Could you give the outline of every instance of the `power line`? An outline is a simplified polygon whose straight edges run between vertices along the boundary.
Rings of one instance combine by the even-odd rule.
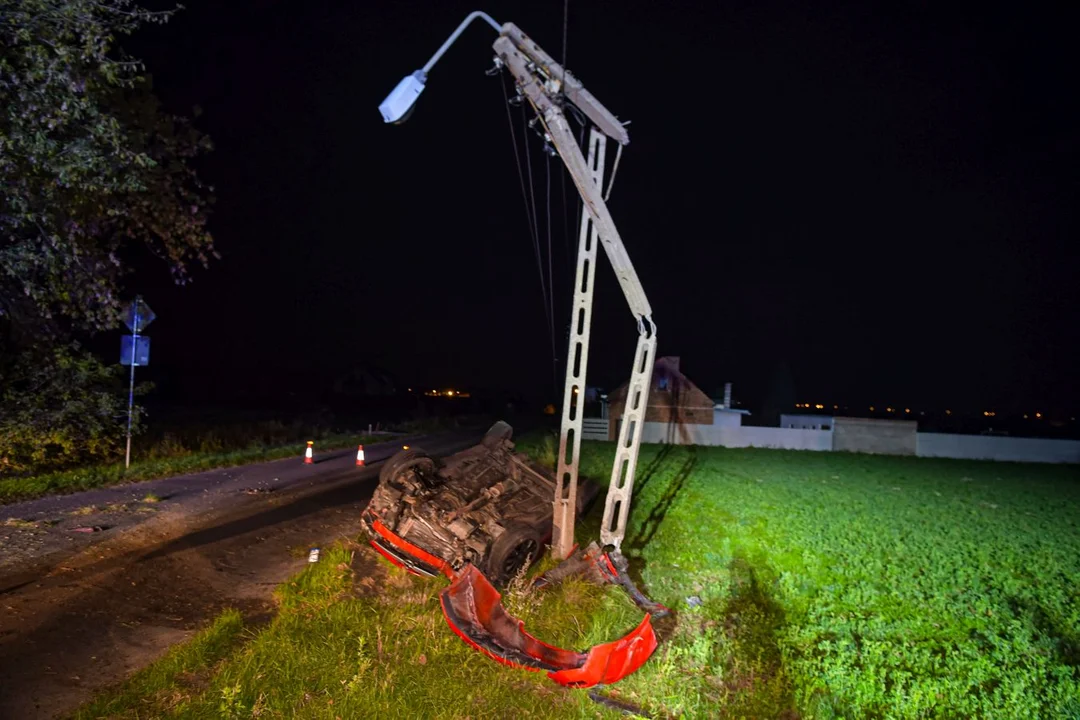
[[[541,256],[538,225],[531,159],[531,152],[528,135],[528,124],[526,117],[524,103],[521,103],[521,116],[523,128],[523,138],[525,146],[526,172],[528,179],[531,213],[533,238],[536,258],[541,279],[541,283],[544,302],[544,310],[550,326],[550,320],[548,308],[548,289],[545,283]]]
[[[516,163],[523,200],[525,207],[527,219],[540,279],[545,315],[548,315],[547,293],[543,273],[543,267],[540,255],[538,232],[536,225],[535,213],[530,208],[529,198],[525,185],[524,175],[514,128],[506,86],[500,76],[500,83],[502,87]],[[523,133],[527,150],[528,146],[527,134]],[[530,162],[530,188],[532,183]]]
[[[550,195],[550,156],[547,156],[546,169],[547,213],[547,238],[548,272],[545,280],[539,232],[528,132],[528,125],[523,104],[522,111],[523,139],[525,143],[526,155],[525,171],[523,170],[505,82],[500,78],[507,114],[523,200],[541,286],[542,304],[548,328],[551,347],[553,390],[558,393],[557,348],[555,340],[554,291],[551,228]],[[529,177],[528,190],[525,184],[526,171]]]
[[[547,248],[550,311],[549,316],[549,327],[552,349],[552,365],[554,390],[558,395],[558,372],[557,368],[558,362],[555,336],[554,285],[552,258],[551,188],[550,154],[545,153],[546,183],[546,214]]]

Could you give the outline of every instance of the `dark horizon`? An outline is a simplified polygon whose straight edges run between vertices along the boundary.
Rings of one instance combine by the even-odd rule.
[[[1065,17],[894,7],[794,8],[778,3],[702,8],[696,4],[570,3],[567,64],[602,103],[632,125],[609,206],[653,307],[661,355],[680,355],[683,371],[709,395],[731,382],[744,406],[762,405],[783,362],[790,368],[797,402],[1077,414],[1078,351],[1075,222],[1077,103],[1067,90],[1073,50]],[[509,390],[553,401],[552,350],[501,91],[483,72],[491,67],[491,28],[472,26],[436,67],[412,117],[400,127],[383,125],[376,106],[401,77],[422,65],[473,5],[405,2],[373,7],[194,2],[163,28],[148,28],[126,44],[146,65],[168,110],[203,109],[196,122],[217,145],[200,172],[219,194],[211,225],[223,258],[186,288],[172,287],[165,267],[141,261],[128,290],[142,293],[156,312],[150,368],[163,396],[187,395],[200,386],[220,398],[248,383],[324,383],[358,363],[386,369],[403,385]],[[606,259],[600,262],[588,383],[612,389],[627,379],[636,330]],[[557,356],[564,356],[576,205],[563,212],[561,162],[551,161],[551,236]],[[558,59],[562,56],[562,5],[479,6],[501,22],[513,21]],[[528,134],[542,250],[547,252],[545,161],[538,138]],[[93,341],[107,357],[120,332]],[[521,121],[514,109],[514,132],[524,152]]]

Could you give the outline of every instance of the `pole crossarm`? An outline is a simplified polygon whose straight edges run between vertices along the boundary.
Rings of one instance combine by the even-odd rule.
[[[567,99],[584,112],[603,133],[622,145],[627,145],[629,141],[628,133],[623,124],[586,89],[579,80],[552,58],[513,23],[507,23],[502,27],[501,34],[505,37],[553,83],[553,91],[562,93]]]
[[[565,163],[591,217],[598,227],[600,239],[636,321],[650,320],[652,312],[639,279],[602,196],[601,188],[591,180],[588,166],[561,109],[538,78],[529,68],[529,62],[508,37],[503,34],[493,45],[498,58],[504,63],[516,80],[520,90],[529,101],[543,121],[549,137]]]

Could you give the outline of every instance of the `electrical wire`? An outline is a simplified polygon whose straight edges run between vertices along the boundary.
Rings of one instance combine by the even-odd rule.
[[[560,92],[565,95],[564,89],[565,85],[565,73],[567,72],[568,36],[568,14],[569,0],[564,0],[563,36],[563,54],[562,58],[563,80],[560,84]]]
[[[525,147],[526,171],[528,175],[533,238],[536,258],[541,279],[545,316],[548,322],[549,330],[553,327],[553,320],[550,314],[548,297],[550,289],[545,280],[541,256],[538,223],[538,217],[536,206],[531,158],[531,151],[528,136],[528,130],[529,126],[526,117],[524,103],[521,104],[521,114]]]
[[[548,293],[546,288],[540,252],[538,232],[535,219],[535,215],[530,208],[529,198],[526,188],[518,144],[510,107],[509,99],[505,82],[500,74],[500,83],[504,96],[504,102],[507,112],[508,121],[523,200],[526,212],[526,216],[539,274],[545,315],[549,315]],[[528,138],[526,133],[524,137],[527,149],[528,145]],[[549,329],[552,321],[549,319]],[[530,186],[532,185],[530,173]]]
[[[550,311],[549,316],[549,326],[552,348],[552,357],[553,385],[557,397],[558,391],[558,363],[554,319],[555,315],[554,308],[554,290],[552,240],[551,205],[551,183],[550,154],[545,153],[546,185],[546,220],[547,242],[548,277],[550,293],[549,298]]]

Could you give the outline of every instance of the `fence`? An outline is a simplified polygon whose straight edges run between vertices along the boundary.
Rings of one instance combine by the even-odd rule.
[[[1062,463],[1080,463],[1080,441],[1067,440],[928,433],[915,432],[915,423],[874,427],[862,422],[843,422],[852,419],[838,418],[832,430],[744,426],[726,426],[646,422],[642,431],[642,442],[649,443],[719,446],[733,448],[754,447],[793,450],[826,451],[847,451],[945,458],[1024,462]],[[606,433],[594,436],[584,433],[583,438],[606,439]]]
[[[609,437],[609,421],[604,418],[582,418],[582,440],[607,440]]]

